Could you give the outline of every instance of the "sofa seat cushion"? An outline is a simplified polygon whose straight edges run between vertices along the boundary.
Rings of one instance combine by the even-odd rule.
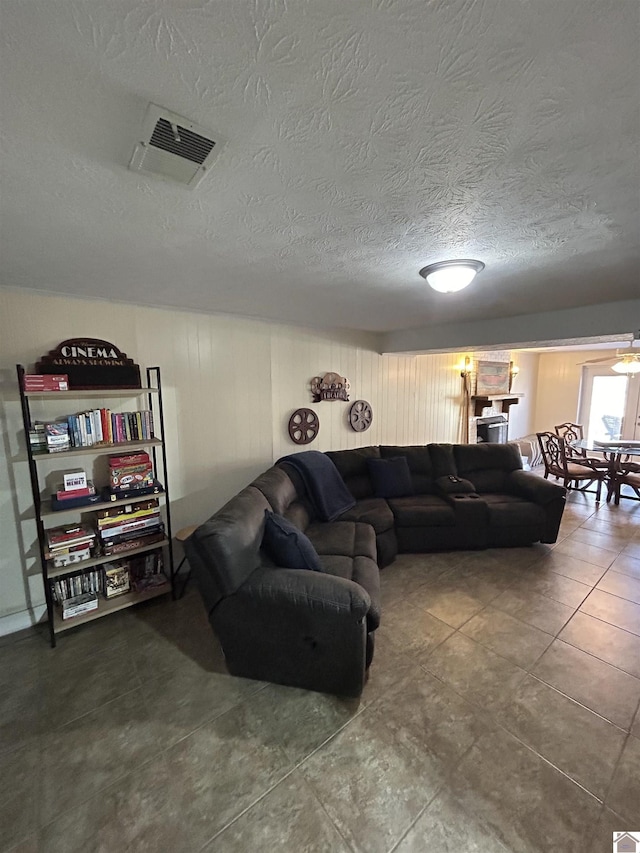
[[[355,521],[370,524],[374,529],[377,534],[383,533],[393,528],[394,522],[394,517],[387,501],[381,498],[369,498],[357,501],[356,505],[341,516],[338,521]]]
[[[379,626],[381,614],[379,570],[375,561],[368,557],[357,557],[353,558],[337,555],[325,555],[320,558],[325,573],[351,580],[363,587],[369,595],[371,600],[371,606],[367,618],[367,631],[373,631]]]
[[[307,528],[306,533],[319,555],[335,555],[348,557],[364,556],[376,561],[376,548],[375,533],[371,525],[348,521],[337,521],[329,523],[313,523]]]
[[[544,524],[545,518],[545,513],[542,507],[532,502],[516,496],[507,494],[483,494],[480,499],[487,505],[489,513],[489,527],[507,526],[505,527]]]
[[[456,517],[454,509],[444,500],[434,495],[418,495],[389,499],[389,504],[395,518],[396,524],[400,527],[444,527],[456,525]]]

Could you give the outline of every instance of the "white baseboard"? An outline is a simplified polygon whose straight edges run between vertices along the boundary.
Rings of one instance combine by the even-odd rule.
[[[46,615],[46,605],[39,605],[32,609],[26,610],[0,617],[0,636],[4,636],[13,633],[33,627],[43,619]]]

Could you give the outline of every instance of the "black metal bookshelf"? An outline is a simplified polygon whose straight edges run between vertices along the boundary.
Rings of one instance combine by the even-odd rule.
[[[73,627],[137,604],[141,601],[171,592],[175,599],[175,575],[172,545],[171,514],[161,375],[160,367],[151,367],[146,370],[147,386],[136,389],[111,389],[52,391],[24,391],[25,368],[19,364],[16,366],[37,533],[39,555],[44,586],[51,645],[56,647],[56,636]],[[29,432],[32,426],[30,399],[67,401],[122,399],[134,397],[145,399],[152,414],[155,433],[159,428],[160,436],[148,439],[113,443],[103,442],[86,447],[71,447],[67,450],[54,453],[34,452],[29,439]],[[47,542],[45,520],[66,517],[70,514],[89,513],[107,507],[144,501],[156,496],[163,504],[165,535],[162,540],[111,556],[97,556],[60,568],[54,568],[46,556]],[[39,467],[44,460],[60,462],[66,458],[91,454],[97,456],[149,448],[151,452],[154,476],[163,483],[163,491],[152,495],[132,496],[113,502],[102,502],[52,512],[49,501],[44,498]],[[112,599],[100,599],[97,610],[63,621],[54,603],[51,582],[53,578],[81,573],[85,570],[114,560],[159,550],[163,550],[168,571],[167,584],[142,592],[129,592]]]

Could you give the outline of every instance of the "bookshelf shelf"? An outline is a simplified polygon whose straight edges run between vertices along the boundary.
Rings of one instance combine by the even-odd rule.
[[[169,545],[169,540],[165,538],[156,542],[138,548],[134,548],[121,553],[108,556],[99,556],[60,568],[53,568],[48,561],[47,570],[47,578],[52,579],[77,572],[109,562],[114,562],[128,557],[158,549]]]
[[[54,453],[33,450],[28,437],[33,423],[30,408],[30,400],[45,401],[64,400],[72,411],[74,401],[89,399],[98,401],[119,399],[144,398],[145,411],[150,410],[150,420],[164,437],[164,421],[160,367],[147,368],[147,387],[57,391],[24,391],[24,366],[16,365],[26,444],[33,499],[33,516],[37,530],[38,548],[46,600],[51,644],[55,648],[57,635],[69,629],[169,592],[175,596],[174,569],[166,446],[162,438],[154,438],[116,442],[102,442],[87,446],[77,446]],[[147,450],[146,463],[148,474],[163,484],[164,491],[137,496],[130,494],[123,498],[56,510],[52,509],[49,494],[42,489],[40,471],[52,469],[38,465],[44,460],[53,461],[64,467],[72,457],[93,457],[130,454]],[[51,525],[51,519],[62,516],[64,525],[79,523],[69,519],[70,514],[85,516],[84,525],[95,519],[93,513],[152,500],[158,503],[137,511],[151,514],[164,524],[164,534],[157,540],[108,556],[100,555],[56,569],[48,558],[48,539],[44,519]],[[141,592],[130,592],[108,599],[98,593],[98,608],[63,621],[61,611],[54,602],[54,581],[57,595],[68,596],[75,587],[64,582],[64,577],[93,575],[82,584],[76,584],[75,590],[95,588],[95,584],[104,582],[104,573],[96,579],[96,567],[109,563],[124,561],[140,555],[143,564],[136,569],[143,572],[163,570],[167,578],[166,583]],[[120,537],[116,536],[116,542],[131,537],[135,528],[131,526],[132,512]],[[141,555],[158,552],[158,559],[146,560]],[[142,431],[131,422],[131,433],[138,434]],[[158,531],[158,523],[149,526],[149,532]],[[122,568],[125,578],[133,563]],[[94,432],[101,435],[99,423]],[[56,418],[60,414],[56,406]]]
[[[168,580],[164,585],[141,592],[130,592],[111,599],[99,599],[98,609],[72,618],[64,621],[59,612],[54,610],[54,631],[56,635],[79,625],[84,624],[118,611],[171,592],[171,584]]]
[[[118,451],[124,451],[129,452],[150,447],[161,447],[163,444],[162,440],[155,438],[145,440],[113,443],[100,443],[85,447],[74,447],[68,450],[53,452],[34,452],[32,455],[34,460],[38,462],[46,459],[48,460],[78,455],[97,454],[112,454]]]
[[[41,513],[42,517],[62,517],[69,513],[73,513],[92,512],[98,510],[122,506],[130,505],[153,498],[164,498],[166,492],[162,491],[155,494],[146,495],[138,497],[133,496],[113,501],[105,501],[76,507],[57,510],[52,510],[50,500],[44,496],[41,497]]]
[[[148,394],[158,394],[158,389],[153,387],[143,387],[131,389],[106,389],[84,390],[52,391],[24,391],[25,396],[30,398],[49,399],[123,399],[135,397]]]

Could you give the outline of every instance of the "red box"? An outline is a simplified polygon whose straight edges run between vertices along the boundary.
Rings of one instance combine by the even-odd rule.
[[[31,374],[25,374],[23,378],[23,386],[25,391],[41,391],[68,390],[68,375]]]

